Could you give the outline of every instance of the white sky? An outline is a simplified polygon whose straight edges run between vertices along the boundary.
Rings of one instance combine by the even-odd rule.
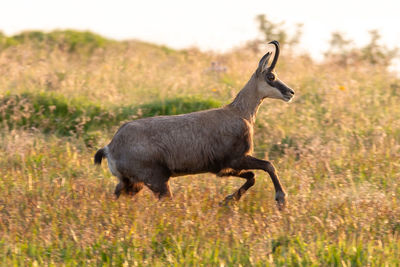
[[[57,29],[65,29],[90,30],[108,37],[116,39],[138,39],[166,45],[175,48],[182,48],[192,46],[220,51],[229,49],[257,36],[257,25],[254,17],[259,14],[266,14],[268,18],[276,22],[285,21],[288,28],[298,23],[304,23],[301,48],[312,53],[314,57],[319,58],[322,52],[328,48],[328,42],[333,31],[340,31],[360,45],[367,43],[369,39],[368,30],[378,29],[382,35],[382,43],[389,47],[400,46],[400,2],[396,0],[382,0],[378,1],[364,0],[337,0],[333,1],[315,0],[249,0],[243,1],[229,0],[176,0],[162,1],[150,0],[132,1],[116,0],[112,1],[96,0],[0,0],[0,30],[9,35],[28,29],[50,30]]]

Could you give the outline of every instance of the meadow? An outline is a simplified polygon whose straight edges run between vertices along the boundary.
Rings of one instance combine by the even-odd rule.
[[[205,174],[173,178],[171,184],[174,200],[159,202],[147,188],[134,198],[125,197],[115,200],[113,193],[117,179],[111,175],[105,162],[99,167],[93,165],[93,156],[97,149],[106,145],[123,122],[147,116],[177,114],[221,106],[229,103],[249,79],[264,52],[243,46],[226,53],[202,52],[195,48],[179,50],[138,41],[115,42],[90,33],[61,31],[48,34],[38,32],[12,37],[0,36],[0,262],[2,266],[400,266],[400,79],[383,65],[358,62],[346,65],[327,60],[321,63],[313,62],[308,55],[298,55],[283,48],[277,67],[278,76],[297,92],[293,103],[266,99],[260,109],[256,120],[254,155],[273,161],[289,196],[287,209],[279,211],[275,204],[273,186],[268,175],[260,171],[256,171],[256,183],[237,204],[220,206],[220,202],[242,184],[243,180],[231,177],[219,178],[211,174]],[[213,61],[227,68],[223,72],[210,69]]]

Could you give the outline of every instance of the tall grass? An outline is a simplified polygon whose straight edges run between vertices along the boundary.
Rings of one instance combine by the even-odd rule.
[[[285,56],[285,51],[277,66],[280,78],[296,90],[296,98],[292,104],[267,99],[258,113],[255,132],[255,156],[272,159],[289,194],[289,206],[282,213],[275,207],[272,184],[266,174],[257,171],[256,184],[235,206],[219,207],[219,202],[244,182],[235,178],[217,178],[209,173],[172,179],[173,201],[158,202],[148,189],[133,199],[126,197],[115,200],[112,193],[117,180],[109,173],[105,162],[100,169],[92,165],[92,158],[96,148],[106,145],[121,122],[146,116],[176,114],[219,106],[229,102],[249,78],[261,55],[243,48],[225,54],[203,53],[194,49],[178,51],[139,42],[123,42],[110,42],[89,52],[73,52],[57,47],[36,45],[29,41],[0,50],[0,154],[0,263],[5,266],[164,266],[168,265],[253,266],[400,266],[400,248],[400,106],[400,81],[383,67],[357,64],[345,68],[330,64],[315,64],[305,57]],[[215,72],[209,68],[213,60],[227,66],[227,72]]]

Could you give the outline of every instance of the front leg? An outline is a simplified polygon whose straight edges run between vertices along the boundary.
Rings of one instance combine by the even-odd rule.
[[[255,184],[255,176],[253,172],[249,171],[242,171],[232,170],[228,172],[221,172],[216,175],[221,176],[234,176],[246,179],[246,181],[237,191],[230,195],[226,197],[224,201],[220,204],[227,204],[233,200],[236,201],[240,200],[240,199],[247,190]]]
[[[254,157],[248,155],[240,160],[234,162],[232,167],[236,169],[243,169],[248,170],[253,169],[257,169],[266,171],[269,175],[274,185],[275,190],[276,194],[275,195],[275,199],[279,207],[279,208],[283,208],[285,204],[286,200],[285,199],[287,195],[281,184],[278,176],[276,172],[275,168],[271,162],[264,160],[258,159]]]

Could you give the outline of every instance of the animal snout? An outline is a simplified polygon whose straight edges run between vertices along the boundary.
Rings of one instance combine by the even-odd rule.
[[[293,98],[295,93],[294,90],[290,89],[292,88],[286,87],[288,88],[284,88],[287,90],[284,90],[282,94],[283,96],[283,100],[287,101],[285,102],[290,102]]]
[[[290,88],[289,87],[287,93],[293,95],[295,94],[294,90],[293,90]]]

